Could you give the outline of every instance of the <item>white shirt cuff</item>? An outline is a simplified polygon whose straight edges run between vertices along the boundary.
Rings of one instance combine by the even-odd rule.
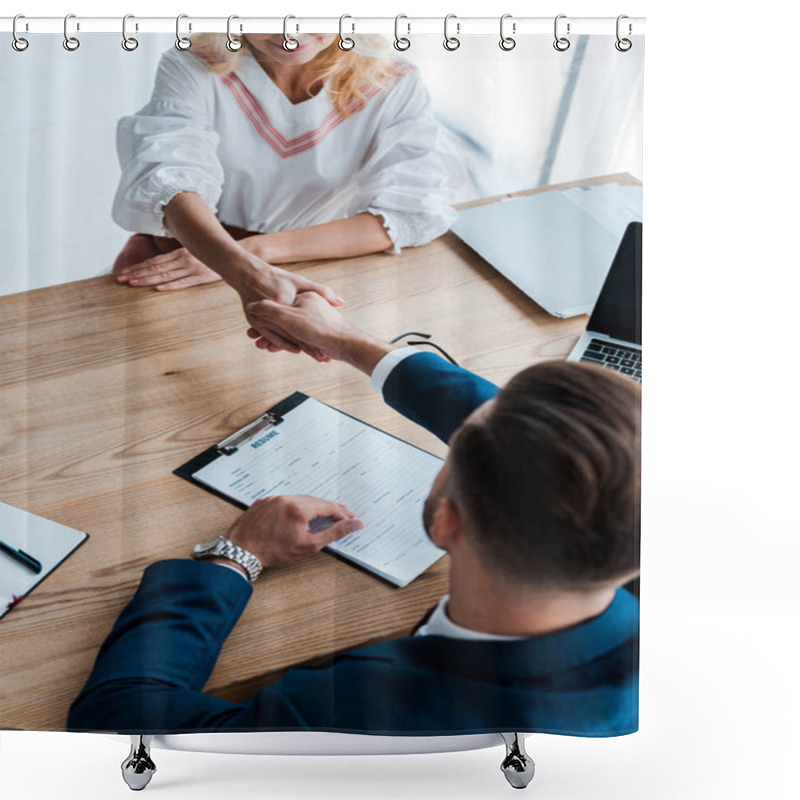
[[[384,383],[389,375],[402,360],[421,351],[414,347],[409,346],[392,350],[383,357],[374,368],[371,377],[371,384],[374,391],[382,395]]]
[[[227,568],[235,572],[243,579],[249,583],[249,580],[244,574],[241,570],[231,564],[229,564],[218,562],[210,562],[218,566]]]

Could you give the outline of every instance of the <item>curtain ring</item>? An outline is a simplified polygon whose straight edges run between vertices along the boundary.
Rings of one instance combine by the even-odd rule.
[[[229,51],[234,52],[238,52],[243,46],[242,40],[233,36],[231,32],[231,21],[240,18],[236,15],[232,15],[228,17],[227,26],[227,39],[226,46]]]
[[[299,46],[299,41],[288,34],[288,26],[289,20],[293,20],[297,18],[291,15],[287,15],[284,19],[283,28],[283,37],[284,35],[283,48],[288,52],[294,52]]]
[[[122,25],[122,40],[121,45],[124,50],[131,52],[137,49],[139,44],[138,39],[127,36],[127,21],[134,18],[134,15],[130,14],[126,14],[123,18]],[[138,31],[138,25],[136,27]]]
[[[355,46],[355,42],[353,38],[343,36],[343,24],[345,19],[352,19],[351,15],[345,14],[339,18],[339,40],[338,44],[340,49],[344,51],[348,51],[353,50]],[[355,24],[351,22],[352,32],[355,32]]]
[[[621,33],[621,21],[624,19],[628,19],[628,15],[621,15],[617,17],[616,26],[616,39],[615,46],[618,51],[622,52],[626,52],[630,50],[632,46],[631,40],[627,38],[621,38],[620,31]],[[628,22],[628,35],[632,34],[632,25]]]
[[[451,52],[457,50],[460,46],[460,40],[455,36],[448,36],[448,27],[450,19],[457,19],[456,14],[447,14],[444,20],[444,38],[443,45],[445,49]],[[456,34],[460,33],[460,23],[456,21]]]
[[[402,19],[407,19],[406,15],[403,14],[396,16],[394,29],[395,33],[394,47],[397,51],[405,51],[409,49],[411,45],[410,39],[406,37],[400,37],[399,32],[399,21]],[[406,23],[407,27],[407,34],[410,34],[410,23]]]
[[[12,46],[16,51],[21,52],[27,49],[29,45],[28,40],[19,36],[17,32],[17,21],[26,17],[23,15],[19,14],[14,16],[12,26],[12,36],[13,34]]]
[[[560,19],[567,19],[566,15],[560,14],[555,17],[554,24],[554,35],[555,39],[553,44],[554,48],[560,52],[568,50],[570,46],[570,42],[567,38],[559,36],[558,28]],[[569,35],[570,31],[570,23],[567,21],[566,28],[566,35]]]
[[[514,49],[516,45],[515,39],[509,36],[505,36],[504,30],[505,20],[513,18],[511,14],[504,14],[500,19],[500,38],[499,47],[505,51],[510,51]],[[512,33],[516,33],[516,25],[512,21]]]
[[[179,14],[176,19],[176,39],[175,46],[178,50],[183,51],[188,50],[191,46],[191,40],[188,38],[181,35],[180,26],[181,20],[187,18],[188,14]]]
[[[76,38],[69,35],[68,28],[69,19],[77,17],[75,14],[67,14],[64,19],[64,39],[63,46],[67,51],[76,51],[80,45],[80,41]],[[79,30],[79,25],[76,24],[76,30]]]

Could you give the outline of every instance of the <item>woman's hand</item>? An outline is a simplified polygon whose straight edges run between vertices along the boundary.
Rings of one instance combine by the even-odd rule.
[[[298,294],[305,292],[313,292],[318,294],[332,306],[340,306],[345,302],[328,286],[311,280],[299,274],[288,271],[251,257],[251,261],[232,285],[240,295],[243,305],[263,299],[267,299],[285,305],[293,305]]]
[[[168,253],[152,257],[138,264],[122,269],[117,275],[118,282],[127,283],[131,286],[152,286],[159,290],[175,290],[220,280],[220,275],[206,266],[183,247]]]

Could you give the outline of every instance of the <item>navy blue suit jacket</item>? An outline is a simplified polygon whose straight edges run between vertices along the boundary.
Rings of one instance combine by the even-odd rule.
[[[438,735],[512,731],[604,736],[632,733],[638,726],[638,600],[621,588],[606,611],[585,623],[551,634],[514,641],[466,641],[437,636],[408,637],[340,653],[321,665],[297,667],[244,703],[231,703],[202,692],[225,640],[248,602],[253,588],[231,570],[204,561],[170,560],[153,564],[145,572],[135,596],[122,613],[100,650],[91,676],[69,711],[68,730],[130,733],[307,730],[403,735]],[[470,411],[497,392],[496,386],[427,352],[405,358],[390,374],[383,389],[387,403],[447,441]],[[269,591],[268,580],[258,590]]]

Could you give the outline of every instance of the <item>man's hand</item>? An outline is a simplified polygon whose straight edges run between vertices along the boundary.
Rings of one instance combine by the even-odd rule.
[[[270,325],[281,332],[287,339],[302,343],[305,349],[310,347],[327,358],[344,361],[370,375],[378,361],[394,347],[371,336],[346,321],[342,314],[314,292],[299,293],[292,307],[269,300],[263,300],[245,305],[246,317],[255,323],[248,333],[258,347],[272,351],[272,345],[261,335],[261,330]]]
[[[327,545],[363,527],[363,523],[342,504],[306,495],[269,497],[258,500],[235,521],[227,533],[228,539],[257,556],[265,568],[289,565],[314,554]],[[329,526],[315,533],[310,532],[310,522],[319,518],[332,521]]]

